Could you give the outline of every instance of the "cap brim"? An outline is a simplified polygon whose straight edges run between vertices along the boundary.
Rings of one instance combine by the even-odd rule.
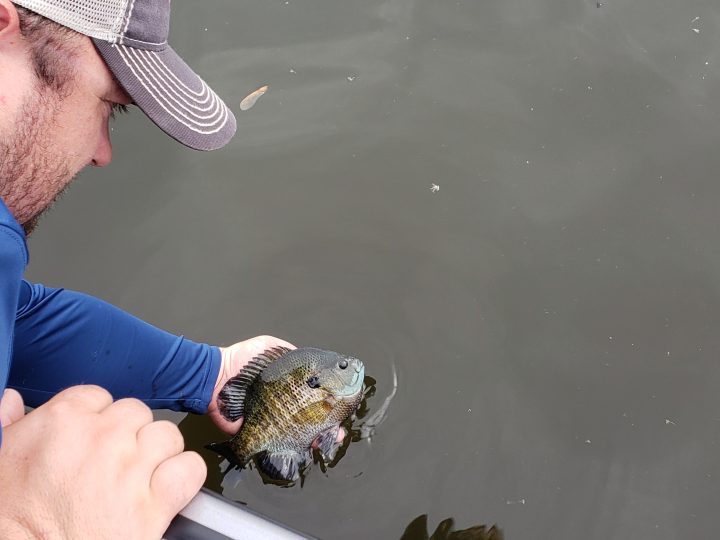
[[[143,50],[93,39],[95,46],[116,78],[138,107],[159,127],[169,135],[186,146],[199,150],[213,150],[224,146],[233,136],[236,130],[236,119],[226,105],[186,63],[169,46],[160,51]]]

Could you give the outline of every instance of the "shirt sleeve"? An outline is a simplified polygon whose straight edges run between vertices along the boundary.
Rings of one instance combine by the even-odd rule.
[[[207,410],[219,371],[221,361],[219,349],[165,332],[97,298],[69,290],[50,288],[21,281],[15,323],[14,351],[8,386],[18,389],[29,406],[37,407],[66,387],[81,384],[96,384],[108,390],[114,398],[133,397],[140,399],[152,408],[163,408],[204,414]]]

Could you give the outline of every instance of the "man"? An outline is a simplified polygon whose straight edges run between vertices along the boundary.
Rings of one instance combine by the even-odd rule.
[[[85,165],[104,166],[112,160],[108,124],[114,110],[135,103],[165,132],[189,147],[208,151],[225,145],[235,133],[235,119],[222,101],[192,72],[167,44],[170,0],[0,0],[0,391],[1,444],[0,449],[0,538],[160,538],[172,518],[200,488],[207,472],[197,453],[183,451],[183,439],[173,423],[153,421],[149,406],[207,414],[226,432],[235,433],[241,422],[231,424],[219,415],[215,398],[226,381],[257,353],[272,346],[290,344],[265,335],[221,349],[165,333],[95,298],[62,289],[51,289],[21,279],[28,259],[25,237],[35,226],[40,215]],[[24,416],[23,400],[36,409]]]

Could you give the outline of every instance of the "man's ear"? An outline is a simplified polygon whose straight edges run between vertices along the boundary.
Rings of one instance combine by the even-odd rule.
[[[20,36],[20,25],[18,12],[11,0],[0,0],[0,39],[16,38]]]

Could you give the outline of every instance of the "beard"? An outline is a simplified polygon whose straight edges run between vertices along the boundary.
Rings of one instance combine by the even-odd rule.
[[[26,235],[30,235],[37,225],[42,214],[47,211],[64,191],[74,176],[67,164],[68,159],[53,146],[53,136],[56,126],[55,122],[61,99],[58,94],[47,88],[36,87],[26,96],[8,136],[0,138],[0,196],[23,228]]]

